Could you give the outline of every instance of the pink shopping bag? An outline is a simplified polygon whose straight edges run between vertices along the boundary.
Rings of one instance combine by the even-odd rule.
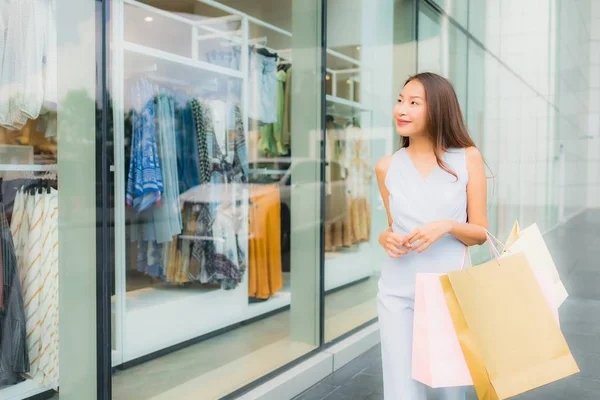
[[[467,386],[473,384],[467,365],[462,352],[446,302],[440,281],[440,274],[428,273],[418,273],[416,279],[416,287],[413,332],[412,378],[433,388],[446,387]]]

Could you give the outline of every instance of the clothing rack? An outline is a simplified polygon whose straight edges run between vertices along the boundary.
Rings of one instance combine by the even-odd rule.
[[[57,164],[0,164],[0,171],[29,171],[36,172],[57,171]]]
[[[285,288],[265,302],[253,304],[248,303],[248,273],[237,289],[228,291],[218,290],[181,293],[174,300],[172,291],[143,290],[135,293],[126,291],[127,247],[125,217],[126,206],[125,147],[125,60],[131,61],[130,67],[137,65],[156,65],[156,69],[149,68],[153,75],[190,80],[189,84],[202,83],[208,78],[240,79],[242,88],[240,103],[244,125],[244,133],[247,138],[248,102],[249,51],[241,51],[239,71],[201,60],[199,42],[213,38],[224,38],[239,45],[243,49],[247,49],[252,45],[277,53],[282,58],[290,60],[289,49],[278,51],[253,42],[249,35],[251,23],[291,38],[290,32],[212,0],[196,0],[230,15],[198,21],[148,5],[136,0],[114,0],[112,4],[112,22],[111,47],[115,161],[111,169],[115,171],[115,294],[112,300],[112,307],[114,314],[114,347],[112,357],[113,367],[183,342],[289,306],[291,299],[289,288]],[[125,5],[144,10],[151,14],[167,18],[190,27],[192,32],[190,56],[184,56],[125,40],[124,25]],[[179,323],[182,318],[189,319],[181,313],[192,309],[197,310],[197,318],[190,320],[186,331],[174,333],[171,328]],[[327,48],[327,54],[350,63],[354,67],[360,67],[360,61]],[[240,20],[240,27],[234,31],[225,31],[219,28],[218,23]],[[327,101],[349,105],[357,109],[367,109],[360,104],[328,96]],[[198,312],[197,304],[221,304],[223,307],[202,307]],[[135,297],[135,301],[126,305],[127,297]],[[149,330],[153,331],[154,335],[144,335]],[[162,318],[151,318],[158,315]]]

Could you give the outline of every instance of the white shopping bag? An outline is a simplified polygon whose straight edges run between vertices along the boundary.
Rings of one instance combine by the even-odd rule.
[[[514,254],[520,252],[524,253],[531,267],[537,275],[544,275],[548,276],[552,283],[552,298],[556,309],[568,298],[568,293],[561,280],[557,269],[552,258],[537,224],[533,224],[524,229],[519,230],[518,222],[516,222],[509,238],[506,242],[507,243],[504,255]]]

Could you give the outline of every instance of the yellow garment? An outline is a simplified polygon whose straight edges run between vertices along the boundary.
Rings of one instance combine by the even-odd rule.
[[[276,185],[252,187],[250,192],[251,204],[249,208],[249,237],[248,266],[249,296],[261,299],[266,299],[270,297],[283,287],[282,265],[281,258],[281,229],[280,216],[281,212],[279,190]]]

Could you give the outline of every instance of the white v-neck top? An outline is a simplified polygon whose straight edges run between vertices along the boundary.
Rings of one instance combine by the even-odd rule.
[[[459,222],[467,222],[467,201],[466,188],[468,181],[468,174],[465,149],[447,149],[442,158],[448,167],[457,174],[458,180],[452,175],[436,165],[429,175],[425,178],[420,174],[406,150],[402,148],[393,155],[385,180],[385,185],[390,193],[389,200],[390,211],[393,221],[393,231],[405,235],[424,224],[442,219],[449,219]],[[443,273],[462,268],[466,249],[463,243],[451,235],[445,235],[420,254],[415,251],[399,258],[389,257],[383,265],[379,286],[382,291],[404,297],[414,298],[416,273],[423,272]]]

